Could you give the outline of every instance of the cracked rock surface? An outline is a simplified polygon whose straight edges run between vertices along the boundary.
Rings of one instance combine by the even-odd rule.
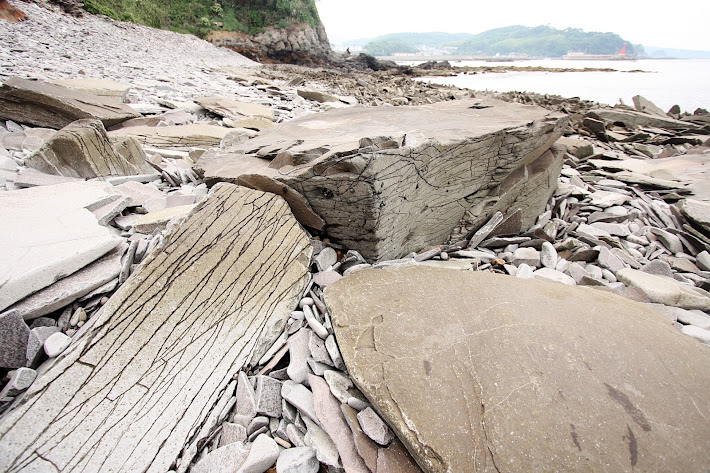
[[[325,297],[340,348],[353,381],[394,430],[426,472],[635,471],[702,471],[710,460],[706,443],[710,430],[707,422],[710,406],[706,391],[710,378],[708,349],[675,330],[671,321],[646,306],[599,290],[486,274],[423,267],[419,266],[359,271],[327,288]]]
[[[182,448],[225,407],[217,403],[230,381],[253,355],[261,356],[281,332],[290,312],[305,288],[312,249],[306,236],[281,198],[227,184],[216,187],[209,198],[190,214],[186,222],[171,233],[162,251],[155,251],[78,335],[71,345],[27,392],[22,403],[9,413],[0,425],[0,471],[137,471],[166,472],[177,463],[188,465],[196,451]]]
[[[209,150],[198,162],[209,182],[228,181],[265,190],[253,182],[253,176],[264,176],[288,186],[291,192],[304,197],[314,213],[324,221],[326,234],[347,247],[358,250],[369,262],[396,258],[427,245],[465,238],[466,234],[477,229],[497,210],[506,210],[513,205],[524,210],[523,227],[532,225],[555,188],[557,173],[562,165],[562,155],[545,154],[562,133],[568,117],[538,107],[515,104],[489,99],[456,101],[409,107],[347,108],[296,119],[247,141],[222,150]],[[525,183],[535,181],[540,192],[524,192]],[[545,178],[533,179],[541,173]]]

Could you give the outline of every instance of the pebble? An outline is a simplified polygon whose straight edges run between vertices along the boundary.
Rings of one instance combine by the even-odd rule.
[[[544,267],[551,268],[555,268],[557,264],[558,256],[557,252],[554,247],[550,242],[543,242],[540,257],[541,263]]]
[[[302,329],[289,341],[289,351],[290,361],[287,369],[287,373],[290,379],[298,383],[303,383],[307,381],[308,374],[310,373],[307,360],[310,355],[309,342],[311,330],[306,329]]]
[[[512,263],[520,269],[520,266],[523,264],[527,265],[531,267],[539,267],[541,260],[540,253],[533,248],[529,247],[515,249],[513,253],[513,258]]]
[[[17,396],[19,394],[29,388],[34,381],[37,375],[36,371],[30,368],[21,367],[14,371],[9,381],[0,392],[0,399]]]
[[[60,332],[51,334],[45,341],[44,344],[44,350],[46,354],[49,358],[54,358],[58,356],[66,350],[70,345],[72,339],[68,336]]]
[[[290,380],[288,380],[283,383],[281,393],[282,397],[297,409],[300,413],[318,424],[319,422],[315,412],[313,401],[313,393],[303,385]]]
[[[395,436],[391,430],[371,407],[369,407],[357,413],[357,418],[364,433],[377,444],[383,446],[387,446],[394,440]]]
[[[2,335],[0,338],[0,368],[13,369],[25,366],[27,359],[27,347],[30,334],[30,329],[25,322],[20,314],[17,310],[9,310],[0,314],[0,332]]]

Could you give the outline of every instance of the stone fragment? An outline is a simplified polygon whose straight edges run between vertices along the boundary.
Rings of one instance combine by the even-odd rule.
[[[219,443],[219,447],[234,443],[241,443],[246,442],[247,438],[247,432],[246,428],[242,425],[234,423],[228,422],[224,422],[222,425],[222,434]]]
[[[324,271],[320,272],[313,275],[313,280],[319,287],[324,288],[340,280],[343,276],[336,271],[331,269]]]
[[[523,264],[528,265],[532,267],[540,267],[541,258],[540,253],[532,247],[522,247],[524,248],[519,248],[514,251],[513,256],[512,262],[515,266],[519,266]]]
[[[249,117],[251,118],[234,119],[228,118],[224,118],[223,121],[226,126],[237,129],[237,130],[244,129],[248,131],[254,130],[259,131],[267,130],[275,127],[276,125],[271,118],[257,117]]]
[[[30,329],[25,322],[20,314],[15,310],[8,310],[0,314],[0,341],[0,368],[9,369],[13,369],[26,366],[26,358]]]
[[[693,325],[686,325],[681,328],[681,330],[683,333],[692,337],[703,343],[703,344],[710,345],[710,330],[701,328]]]
[[[205,174],[207,182],[225,181],[238,182],[248,176],[263,176],[281,183],[303,197],[315,214],[325,222],[330,237],[347,247],[357,250],[370,262],[396,258],[429,245],[461,240],[484,224],[495,212],[522,209],[523,227],[529,227],[543,210],[552,193],[564,154],[559,150],[547,152],[561,132],[567,117],[541,109],[487,99],[443,102],[424,106],[363,108],[353,107],[306,116],[287,122],[252,139],[224,150],[211,150],[202,155],[197,165]],[[472,188],[478,189],[485,180],[486,192],[470,194]],[[447,166],[430,165],[436,161]]]
[[[252,357],[255,344],[272,344],[306,288],[311,251],[308,239],[282,199],[252,190],[222,184],[212,189],[210,196],[138,268],[101,309],[87,329],[79,331],[71,347],[30,388],[24,402],[5,415],[0,427],[0,470],[12,471],[15,464],[37,471],[102,470],[107,465],[120,465],[123,471],[168,471],[180,455],[182,464],[191,462],[196,450],[183,450],[220,400],[220,394]],[[62,443],[56,443],[56,435],[61,435]]]
[[[377,473],[378,447],[363,431],[357,418],[358,411],[348,405],[342,404],[341,410],[350,429],[353,435],[353,440],[358,453],[370,471]]]
[[[698,310],[687,310],[676,308],[675,314],[678,321],[684,324],[693,325],[706,330],[710,329],[710,316]]]
[[[309,447],[294,447],[296,448],[285,449],[281,451],[276,463],[276,473],[318,473],[320,465],[316,457],[315,451]]]
[[[252,444],[247,457],[244,462],[235,473],[264,473],[275,463],[279,455],[280,450],[278,444],[270,437],[264,434],[260,434]]]
[[[307,359],[310,354],[309,346],[310,330],[302,329],[289,341],[289,353],[290,359],[287,371],[289,378],[298,383],[302,383],[306,382],[308,378],[309,370],[307,363]]]
[[[369,407],[357,413],[357,418],[364,433],[371,439],[379,445],[386,446],[390,444],[395,437],[391,430],[371,407]]]
[[[664,118],[669,118],[667,114],[663,110],[657,106],[652,102],[644,97],[639,95],[634,95],[632,99],[635,109],[640,112],[643,112],[654,115]]]
[[[538,279],[544,281],[560,283],[572,286],[576,284],[575,280],[574,278],[552,268],[546,267],[538,269],[533,272],[533,278]]]
[[[240,371],[238,375],[238,381],[236,395],[237,400],[235,413],[245,419],[248,419],[247,423],[257,415],[257,403],[254,391],[252,385],[245,372]],[[245,428],[248,424],[244,424]]]
[[[82,92],[46,82],[13,77],[6,80],[0,88],[0,118],[10,119],[22,123],[57,129],[63,128],[78,119],[91,118],[100,120],[107,127],[140,115],[127,106],[117,103],[113,100]]]
[[[339,102],[338,98],[328,94],[318,91],[314,90],[298,89],[297,94],[305,99],[321,103],[332,102]]]
[[[476,272],[462,272],[423,267],[406,267],[383,270],[363,270],[326,289],[325,299],[352,380],[371,401],[420,464],[429,472],[464,471],[622,471],[663,470],[702,471],[710,458],[704,441],[710,434],[710,427],[704,420],[710,413],[710,399],[705,395],[710,381],[710,351],[676,330],[668,318],[643,305],[601,291]],[[676,399],[692,399],[691,406],[681,408]],[[659,352],[673,364],[658,363]]]
[[[304,386],[290,380],[283,382],[281,396],[292,405],[297,408],[300,413],[317,423],[320,423],[315,411],[313,397],[313,393]]]
[[[209,96],[194,99],[195,102],[210,111],[220,116],[236,120],[246,117],[250,117],[265,118],[273,122],[273,113],[270,108],[256,103],[242,102],[227,98],[218,96]]]
[[[654,275],[660,276],[664,276],[669,278],[673,278],[673,272],[669,264],[664,261],[660,260],[653,260],[642,267],[641,270],[642,272]]]
[[[117,277],[121,268],[121,258],[128,246],[122,243],[101,258],[74,273],[59,280],[53,284],[32,294],[11,306],[11,308],[16,309],[25,320],[31,320],[53,312],[66,306],[97,289]]]
[[[57,332],[52,334],[45,340],[44,345],[44,350],[46,354],[49,358],[54,358],[58,356],[64,352],[71,344],[72,338],[60,332]]]
[[[26,359],[26,366],[37,366],[43,355],[45,355],[44,346],[45,341],[53,334],[60,331],[59,327],[55,326],[36,327],[32,328],[31,327],[29,339],[27,344]]]
[[[671,233],[661,229],[656,228],[652,228],[651,231],[670,252],[674,254],[678,253],[683,252],[683,245],[680,239],[675,235]]]
[[[335,367],[341,370],[345,370],[345,364],[342,358],[341,354],[334,336],[332,334],[327,337],[325,342],[326,348]]]
[[[131,86],[127,84],[103,78],[79,78],[59,79],[50,81],[51,83],[74,90],[98,96],[112,98],[120,102],[124,102]]]
[[[616,108],[593,109],[591,112],[602,118],[603,120],[614,123],[623,123],[627,128],[648,127],[653,127],[671,130],[696,128],[697,126],[690,123],[673,119],[669,117],[663,117],[635,111]]]
[[[110,184],[94,182],[73,182],[63,184],[25,189],[0,194],[0,246],[4,249],[0,254],[0,279],[3,283],[3,289],[0,293],[0,311],[12,304],[93,262],[120,244],[123,240],[98,224],[92,213],[88,210],[113,198]]]
[[[202,124],[188,124],[159,127],[139,126],[116,129],[108,132],[109,139],[114,143],[122,141],[129,137],[135,138],[140,144],[154,147],[170,149],[186,149],[194,147],[204,147],[217,146],[231,128]]]
[[[261,414],[275,418],[281,417],[282,409],[282,400],[281,393],[282,383],[276,379],[266,376],[257,376],[255,389],[256,407],[257,414]]]
[[[637,288],[653,302],[688,309],[710,310],[710,298],[697,290],[682,284],[669,277],[659,276],[628,268],[626,268],[616,273],[617,278],[627,286]]]
[[[333,441],[323,429],[309,418],[304,418],[307,428],[307,432],[304,438],[307,445],[314,449],[318,461],[332,467],[342,468],[337,448]]]
[[[336,251],[330,247],[326,247],[318,253],[314,260],[319,272],[324,271],[336,264],[338,259]]]
[[[0,399],[7,397],[14,397],[29,388],[36,378],[38,373],[32,369],[24,367],[17,368],[5,386],[0,392]]]
[[[577,138],[565,137],[560,137],[556,143],[565,146],[569,153],[576,157],[581,159],[590,156],[594,153],[592,143],[586,140]]]
[[[325,345],[325,341],[318,336],[313,332],[311,332],[309,340],[309,350],[312,357],[314,361],[332,366],[334,365],[329,355]]]
[[[150,234],[157,230],[161,230],[165,228],[171,220],[187,216],[195,207],[195,204],[168,208],[147,213],[138,217],[134,222],[133,227],[136,232],[147,234]]]
[[[706,202],[692,199],[683,199],[677,204],[684,216],[702,227],[706,232],[710,232],[710,202]]]
[[[310,383],[313,390],[314,400],[314,406],[321,424],[328,435],[336,446],[343,467],[346,471],[356,473],[368,473],[369,471],[363,460],[358,453],[354,444],[351,431],[346,422],[343,414],[340,408],[340,403],[331,393],[329,386],[321,377],[310,375]]]
[[[191,470],[192,473],[234,473],[237,469],[243,465],[250,451],[250,449],[242,443],[238,442],[229,444],[220,447],[210,452],[195,465]]]
[[[554,247],[550,242],[544,242],[542,245],[540,256],[542,266],[549,268],[555,269],[558,261],[558,257],[557,252]]]

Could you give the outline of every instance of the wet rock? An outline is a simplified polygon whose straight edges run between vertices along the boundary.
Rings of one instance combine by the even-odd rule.
[[[221,184],[177,230],[170,233],[165,245],[151,254],[109,300],[88,330],[79,333],[70,350],[31,386],[31,397],[8,414],[0,429],[3,454],[0,460],[0,470],[16,462],[41,470],[51,460],[52,468],[67,469],[67,462],[78,461],[76,467],[97,471],[109,458],[131,470],[159,469],[167,472],[194,435],[194,426],[201,425],[220,398],[216,396],[254,355],[253,346],[271,345],[306,287],[311,250],[307,238],[282,199],[259,192]],[[63,431],[61,448],[49,447],[56,431]],[[81,416],[69,415],[87,401],[93,407]],[[91,439],[94,456],[80,454]],[[40,458],[31,444],[45,445]],[[186,450],[180,463],[193,460]],[[259,251],[244,251],[258,243]],[[267,240],[260,239],[267,231],[273,236]],[[121,417],[113,415],[120,404]],[[182,361],[171,365],[170,359]]]
[[[87,118],[99,119],[106,127],[140,116],[127,106],[117,103],[113,100],[38,80],[31,80],[14,77],[5,80],[0,90],[0,118],[12,120],[22,123],[57,129],[63,128],[76,120]]]
[[[472,101],[456,101],[417,107],[363,109],[355,106],[293,120],[246,142],[223,151],[207,151],[198,163],[208,182],[223,181],[237,182],[249,175],[262,175],[283,183],[305,198],[313,210],[329,227],[329,236],[350,248],[357,250],[369,261],[389,259],[419,250],[425,245],[445,242],[473,232],[497,212],[523,208],[523,226],[530,226],[543,209],[553,191],[554,180],[561,167],[562,154],[545,153],[560,134],[566,118],[543,110],[494,101],[481,100],[487,108],[471,109]],[[483,196],[470,195],[470,189],[483,179],[492,187],[491,176],[496,176],[497,202],[483,213],[478,209]],[[471,167],[471,160],[480,154],[486,154],[480,165]],[[486,155],[495,141],[498,154]],[[431,161],[448,162],[447,166],[430,166]],[[442,145],[451,152],[441,153]],[[484,199],[495,197],[489,191]]]
[[[326,289],[325,298],[351,377],[420,463],[429,472],[494,470],[546,471],[557,469],[588,471],[610,468],[622,471],[663,468],[699,471],[706,462],[708,455],[697,429],[709,431],[704,420],[710,408],[704,396],[710,375],[705,368],[710,352],[676,330],[666,317],[642,305],[599,291],[523,280],[500,275],[413,267],[359,272]],[[700,405],[680,409],[675,399],[689,396]],[[678,363],[671,365],[657,363],[659,350]],[[616,439],[633,435],[634,449]],[[660,427],[669,423],[688,427],[670,431]],[[671,381],[681,374],[689,385]],[[479,317],[471,317],[471,306],[478,307]],[[441,321],[442,310],[447,313],[446,323]],[[633,375],[643,369],[643,379]]]

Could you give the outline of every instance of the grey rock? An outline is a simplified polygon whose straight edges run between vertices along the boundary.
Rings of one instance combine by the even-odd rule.
[[[657,237],[664,246],[674,254],[678,253],[683,252],[683,245],[680,239],[675,235],[671,233],[661,229],[656,228],[652,228],[651,230],[653,234]]]
[[[257,400],[252,385],[245,372],[240,371],[238,375],[238,383],[236,393],[237,400],[235,413],[245,419],[249,419],[249,421],[255,417],[257,413]]]
[[[534,276],[534,268],[527,264],[523,263],[517,266],[516,277],[522,279],[532,279]]]
[[[352,380],[366,394],[416,459],[428,472],[477,471],[484,464],[490,471],[505,470],[501,465],[515,465],[514,471],[575,471],[665,469],[701,472],[710,457],[702,439],[710,434],[710,427],[702,420],[710,414],[710,402],[704,394],[710,382],[710,351],[688,337],[683,337],[666,317],[645,306],[602,291],[539,282],[477,272],[459,272],[423,267],[362,271],[330,287],[324,296]],[[632,465],[628,443],[617,439],[634,434],[637,455]],[[686,409],[677,409],[677,399],[691,396],[697,405]],[[658,353],[675,361],[671,364],[658,362]],[[670,431],[659,427],[668,423],[684,427]],[[480,317],[471,317],[470,307],[476,307]],[[683,372],[683,384],[673,381]],[[556,440],[541,443],[541,435]],[[441,323],[441,313],[447,313],[445,325]],[[677,447],[669,451],[668,441]],[[643,371],[643,380],[634,374]]]
[[[608,122],[616,123],[619,122],[630,128],[636,128],[640,126],[661,128],[669,130],[695,128],[692,124],[667,117],[657,116],[630,110],[625,110],[618,108],[592,109],[592,112]]]
[[[324,289],[328,286],[340,280],[343,276],[336,271],[331,269],[325,271],[319,272],[313,275],[313,279],[316,284],[320,287]]]
[[[64,352],[71,344],[72,338],[60,332],[57,332],[50,335],[45,341],[43,346],[46,354],[49,358],[54,358],[58,356]]]
[[[26,365],[31,367],[37,365],[42,357],[45,353],[44,348],[44,343],[51,335],[60,331],[59,327],[55,326],[48,326],[44,327],[36,327],[31,329],[27,346],[26,359]]]
[[[315,362],[322,363],[327,365],[334,366],[327,349],[326,350],[325,341],[316,335],[315,332],[311,332],[309,340],[309,348],[311,356]]]
[[[646,273],[671,278],[673,277],[673,272],[669,264],[664,261],[658,259],[650,262],[643,266],[640,270]]]
[[[642,292],[652,302],[688,309],[693,309],[710,310],[710,297],[692,288],[682,284],[671,278],[646,273],[629,268],[626,268],[616,273],[617,278],[629,287],[635,288]]]
[[[335,338],[332,334],[326,338],[325,343],[326,348],[335,367],[341,370],[345,369],[345,364],[343,360]]]
[[[692,325],[686,325],[681,328],[681,330],[683,333],[690,336],[707,345],[710,345],[710,330],[705,329]]]
[[[316,453],[317,460],[326,465],[340,468],[342,465],[339,456],[337,448],[333,441],[323,429],[309,418],[304,419],[307,426],[307,432],[304,438],[306,444],[310,446]]]
[[[29,388],[36,378],[38,373],[32,369],[24,367],[20,367],[14,371],[10,379],[5,386],[0,392],[0,399],[7,397],[14,397]]]
[[[168,471],[180,456],[182,465],[188,466],[197,450],[188,446],[197,435],[195,427],[215,425],[231,398],[218,396],[254,355],[255,345],[272,344],[306,287],[311,250],[306,235],[282,199],[256,191],[229,185],[218,185],[181,227],[167,235],[165,243],[148,257],[93,318],[88,327],[77,332],[71,348],[32,384],[23,402],[5,415],[7,422],[0,423],[0,471],[19,463],[30,469],[79,469],[99,471],[109,457],[127,471]],[[79,416],[75,414],[79,398],[95,407]],[[63,442],[57,447],[52,440],[56,431],[62,431]],[[90,442],[94,455],[80,453]],[[272,239],[259,237],[278,228]],[[107,391],[106,381],[113,383]]]
[[[247,429],[243,425],[227,422],[222,423],[222,434],[219,443],[219,447],[234,443],[244,443],[247,439]]]
[[[305,387],[292,381],[288,380],[283,383],[281,395],[289,403],[298,409],[298,410],[302,415],[306,416],[315,422],[320,423],[314,408],[313,399],[313,393]]]
[[[290,442],[297,447],[301,447],[306,446],[304,433],[300,431],[298,427],[292,423],[287,425],[286,430],[287,435]]]
[[[558,258],[557,252],[552,244],[548,242],[544,242],[542,245],[540,257],[541,263],[544,267],[555,269],[557,264]]]
[[[516,266],[520,267],[520,265],[525,264],[532,267],[539,267],[541,262],[541,257],[538,251],[531,247],[517,248],[513,253],[513,258],[512,263]]]
[[[387,260],[420,250],[423,246],[461,240],[484,224],[497,211],[523,209],[523,227],[529,227],[543,210],[553,192],[552,185],[562,164],[562,151],[546,152],[561,133],[566,117],[535,108],[481,99],[477,103],[489,107],[472,109],[474,103],[466,100],[445,102],[422,106],[361,108],[351,107],[296,119],[227,150],[210,150],[201,157],[197,166],[204,171],[207,182],[225,181],[241,182],[245,177],[259,175],[275,180],[303,197],[314,211],[328,226],[330,236],[345,246],[357,250],[370,262]],[[482,179],[486,179],[486,196],[470,193]],[[496,156],[487,155],[492,148],[485,139],[499,140]],[[499,196],[488,191],[505,180],[505,186],[496,187]],[[483,211],[483,200],[495,202]],[[432,166],[433,161],[449,163],[445,166]],[[245,155],[237,161],[231,157],[235,154]]]
[[[675,314],[678,321],[684,324],[688,325],[692,325],[706,330],[710,329],[710,316],[703,312],[698,310],[686,310],[678,308],[675,308]]]
[[[234,473],[245,461],[250,451],[250,449],[241,442],[236,442],[222,446],[209,453],[196,464],[190,471],[194,473]]]
[[[706,231],[710,231],[710,203],[708,202],[692,199],[683,199],[678,203],[678,207],[684,216],[702,227]]]
[[[377,444],[383,446],[387,446],[393,441],[395,437],[392,431],[372,408],[368,407],[357,414],[357,418],[364,433]]]
[[[135,138],[141,145],[169,149],[188,149],[194,147],[207,147],[219,145],[221,141],[230,130],[230,128],[196,123],[186,125],[157,127],[139,126],[116,129],[108,132],[109,140],[114,143],[122,142],[128,138]]]
[[[294,381],[298,383],[302,383],[307,382],[309,371],[307,360],[310,354],[309,346],[309,342],[311,330],[305,329],[301,329],[289,342],[289,353],[290,359],[287,371],[289,377]]]
[[[315,263],[319,271],[324,271],[333,266],[337,261],[337,253],[333,248],[329,247],[325,247],[314,259],[314,263]]]
[[[316,457],[315,451],[309,447],[295,447],[297,448],[284,449],[280,453],[276,463],[276,469],[277,473],[318,473],[320,465]]]
[[[15,310],[11,310],[0,313],[0,333],[3,335],[0,338],[0,368],[13,369],[26,366],[27,360],[26,361],[28,342],[31,333],[29,328],[19,313]]]
[[[397,438],[388,448],[380,448],[378,452],[376,468],[377,473],[422,473],[422,471],[402,443]]]
[[[250,421],[247,427],[247,433],[250,437],[256,432],[260,432],[258,433],[264,432],[269,425],[269,419],[264,416],[257,416]]]
[[[547,267],[543,267],[533,272],[533,278],[544,281],[560,283],[568,285],[575,285],[576,283],[574,278],[554,269]]]
[[[76,120],[90,118],[101,120],[107,127],[140,115],[127,106],[117,103],[113,100],[82,92],[46,82],[13,77],[4,81],[3,86],[0,90],[0,117],[38,126],[59,129]]]
[[[282,383],[277,380],[267,376],[256,376],[256,383],[255,393],[256,401],[256,412],[271,417],[281,417],[282,409],[282,399],[281,395]]]
[[[669,118],[667,114],[663,110],[657,106],[652,102],[644,97],[639,95],[634,95],[632,99],[635,109],[640,112],[644,112],[649,114],[658,116],[664,118]]]

